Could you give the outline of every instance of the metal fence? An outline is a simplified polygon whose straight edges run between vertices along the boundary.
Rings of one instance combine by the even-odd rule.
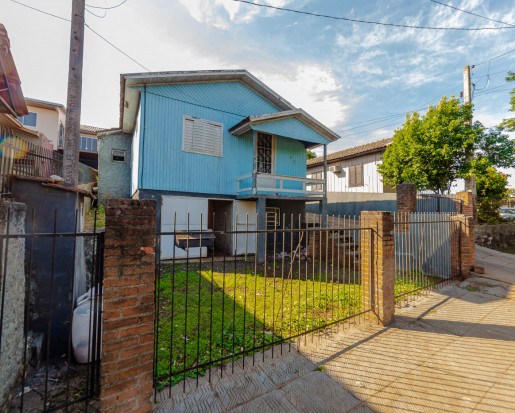
[[[0,236],[0,290],[1,302],[0,325],[0,369],[2,378],[0,404],[0,411],[40,412],[61,411],[97,411],[99,390],[101,342],[103,262],[104,234],[96,231],[96,214],[93,219],[91,232],[81,232],[82,218],[77,210],[75,214],[75,222],[65,223],[56,210],[51,221],[52,231],[41,231],[42,225],[35,210],[27,211],[26,221],[12,216],[18,212],[9,209],[2,219],[2,232]],[[72,230],[62,230],[67,227]]]
[[[62,176],[63,160],[63,155],[55,151],[17,137],[14,131],[0,126],[0,193],[3,194],[9,192],[8,183],[8,176],[12,174],[48,178],[52,175]],[[79,184],[84,184],[97,181],[98,172],[89,166],[79,163],[78,166],[78,180]]]
[[[189,377],[198,377],[208,372],[211,379],[211,367],[219,366],[221,375],[227,367],[233,370],[235,360],[252,354],[252,363],[264,358],[264,350],[278,351],[289,350],[294,340],[324,329],[363,314],[361,306],[361,285],[359,233],[365,230],[359,227],[359,221],[348,217],[330,220],[334,227],[321,228],[316,220],[307,223],[301,215],[269,218],[267,230],[255,230],[256,216],[244,216],[245,226],[232,231],[231,218],[214,216],[195,219],[199,229],[193,232],[189,214],[186,227],[179,231],[179,222],[173,217],[173,231],[158,233],[159,250],[163,250],[163,243],[173,243],[173,260],[156,262],[156,332],[154,373],[156,389],[165,386],[172,386]],[[208,220],[213,223],[221,222],[223,226],[200,230]],[[186,258],[176,259],[184,250]]]
[[[396,288],[395,295],[397,301],[417,292],[422,292],[441,284],[445,284],[456,278],[459,274],[460,258],[459,254],[460,248],[459,222],[452,219],[453,213],[399,213],[395,214],[394,234],[395,246],[395,284]]]
[[[443,194],[423,193],[417,193],[417,212],[430,213],[462,213],[462,200],[456,199],[456,194],[449,194],[441,195]]]

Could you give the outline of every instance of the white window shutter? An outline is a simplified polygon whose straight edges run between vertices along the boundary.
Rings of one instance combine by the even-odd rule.
[[[220,123],[184,116],[183,129],[183,151],[215,156],[223,157],[223,125]]]

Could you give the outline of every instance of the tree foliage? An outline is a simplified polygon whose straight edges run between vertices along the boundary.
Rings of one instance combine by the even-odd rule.
[[[504,119],[500,126],[502,128],[508,131],[510,131],[515,132],[515,117],[510,118]],[[511,97],[509,102],[511,107],[509,110],[511,112],[515,112],[515,87],[510,93]],[[507,82],[515,82],[515,72],[513,71],[509,71],[507,76],[506,79]]]
[[[515,142],[511,141],[500,129],[485,129],[479,121],[468,127],[472,117],[472,105],[461,105],[457,98],[444,96],[437,106],[430,106],[426,114],[421,116],[417,112],[407,116],[404,125],[395,131],[392,144],[384,151],[383,164],[378,167],[384,183],[394,186],[403,182],[415,183],[419,189],[441,193],[448,192],[452,184],[456,179],[466,176],[471,170],[470,154],[474,153],[496,166],[508,167],[515,165]]]
[[[306,152],[307,160],[316,158],[317,157],[316,153],[313,152],[309,150],[306,150]]]

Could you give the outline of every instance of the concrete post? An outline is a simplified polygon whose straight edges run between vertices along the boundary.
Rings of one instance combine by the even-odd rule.
[[[257,222],[257,230],[266,230],[267,226],[266,219],[266,198],[259,197],[256,202]],[[266,249],[266,233],[260,232],[257,236],[257,244],[256,246],[257,262],[262,265],[265,261]]]
[[[370,311],[364,316],[385,325],[393,321],[395,308],[394,288],[395,276],[395,261],[394,238],[393,232],[394,228],[394,219],[391,212],[362,211],[360,219],[361,233],[361,267],[362,289],[362,311]]]
[[[104,412],[151,412],[153,407],[151,401],[153,381],[154,332],[155,306],[154,302],[155,278],[156,212],[156,200],[107,199],[106,204],[106,221],[104,263],[103,320],[100,410]]]
[[[451,275],[455,276],[468,277],[475,266],[475,222],[473,217],[460,214],[459,215],[451,216],[451,220],[456,222],[455,228],[452,229],[451,238]]]

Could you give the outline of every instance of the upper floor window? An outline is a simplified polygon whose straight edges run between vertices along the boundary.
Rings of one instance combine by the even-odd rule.
[[[64,147],[64,127],[62,123],[61,122],[59,126],[58,141],[58,147]]]
[[[221,157],[223,156],[223,124],[189,116],[184,116],[183,121],[183,130],[182,151]]]
[[[26,115],[17,117],[18,120],[25,126],[29,126],[36,127],[37,119],[37,113],[35,112],[30,112]]]
[[[257,146],[257,172],[266,173],[272,173],[273,169],[273,136],[268,134],[262,133],[258,133]]]
[[[364,185],[364,176],[363,171],[364,169],[362,164],[359,165],[349,166],[349,187],[360,187]]]
[[[98,151],[97,146],[97,138],[81,136],[80,139],[80,150],[91,151],[96,152]]]

